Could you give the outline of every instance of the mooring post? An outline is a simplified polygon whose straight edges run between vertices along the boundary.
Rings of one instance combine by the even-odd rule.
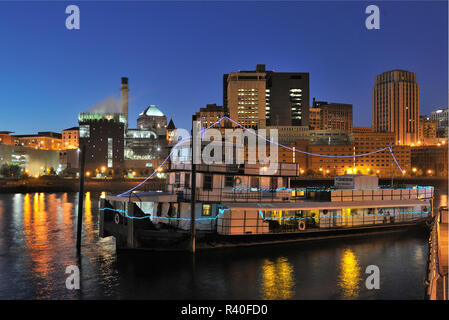
[[[77,235],[76,244],[77,252],[79,255],[81,248],[82,226],[83,209],[84,199],[84,192],[85,158],[85,152],[86,148],[84,144],[83,144],[80,149],[79,160],[80,165],[79,176],[80,187],[79,190],[78,212],[77,221]]]
[[[191,208],[190,239],[190,251],[195,254],[196,248],[196,226],[195,222],[196,200],[196,162],[197,148],[198,148],[196,140],[197,138],[197,134],[196,125],[197,127],[196,119],[195,114],[192,118],[192,134],[191,141],[192,151],[191,164],[192,172],[191,176],[192,181],[191,186]]]

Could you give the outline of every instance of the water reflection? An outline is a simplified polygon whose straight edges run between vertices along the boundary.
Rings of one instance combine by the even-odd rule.
[[[351,249],[347,248],[343,252],[340,263],[340,271],[338,285],[342,291],[343,297],[346,298],[354,298],[358,297],[360,288],[361,274],[361,269],[357,257]]]
[[[262,268],[263,275],[262,286],[262,298],[267,300],[282,299],[289,299],[293,296],[295,283],[294,278],[294,270],[293,266],[289,263],[288,259],[284,257],[280,257],[273,261],[268,259],[264,260]]]
[[[90,192],[86,192],[85,196],[84,207],[84,215],[85,215],[84,219],[85,219],[84,223],[85,229],[86,241],[89,242],[93,241],[93,230],[92,211],[91,194]]]

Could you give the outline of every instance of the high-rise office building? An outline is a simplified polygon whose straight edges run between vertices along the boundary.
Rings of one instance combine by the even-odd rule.
[[[227,105],[226,108],[229,112],[230,118],[248,128],[259,128],[261,121],[265,122],[266,116],[266,75],[264,70],[258,70],[254,71],[241,71],[230,73],[227,77],[226,101]]]
[[[223,106],[232,119],[255,128],[264,122],[267,126],[303,126],[308,125],[309,117],[309,73],[279,72],[271,71],[267,71],[264,64],[259,64],[254,71],[240,71],[223,75]]]
[[[419,85],[416,81],[416,74],[405,70],[391,70],[383,73],[375,77],[375,84],[373,88],[373,127],[376,132],[391,132],[395,133],[395,144],[404,145],[409,145],[417,143],[419,131]]]

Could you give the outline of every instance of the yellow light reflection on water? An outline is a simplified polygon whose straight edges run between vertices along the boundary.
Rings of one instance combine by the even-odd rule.
[[[51,222],[47,220],[48,213],[46,212],[45,203],[45,195],[42,193],[35,193],[33,197],[32,213],[31,210],[31,205],[28,193],[24,198],[24,215],[23,228],[25,236],[25,242],[31,258],[33,262],[33,266],[32,269],[34,273],[45,279],[49,273],[49,263],[51,259],[51,245],[49,237],[49,230]]]
[[[344,298],[356,298],[359,294],[360,285],[361,277],[361,269],[359,263],[355,254],[351,249],[345,249],[342,255],[340,263],[340,272],[338,281],[338,285],[342,290]]]
[[[87,237],[87,241],[89,242],[93,241],[93,229],[92,212],[91,208],[92,208],[91,198],[91,194],[90,192],[86,192],[85,197],[85,203],[84,210],[85,216],[84,227],[86,232],[84,233]]]
[[[267,300],[284,299],[288,299],[292,297],[294,292],[294,271],[293,266],[289,263],[287,258],[282,257],[277,259],[273,261],[266,259],[262,267],[263,274],[262,291],[262,298]]]

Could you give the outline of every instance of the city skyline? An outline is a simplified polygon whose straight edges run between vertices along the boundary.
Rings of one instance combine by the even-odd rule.
[[[136,3],[129,8],[118,3],[107,3],[109,10],[105,13],[101,10],[105,4],[80,4],[82,27],[72,33],[64,28],[64,4],[29,4],[37,9],[34,15],[24,12],[20,4],[11,5],[3,11],[9,13],[3,22],[18,29],[13,42],[5,35],[10,45],[9,50],[1,54],[2,61],[23,61],[3,66],[6,81],[1,81],[4,91],[0,104],[11,110],[23,109],[29,116],[25,117],[12,113],[5,114],[0,121],[0,129],[13,131],[17,134],[28,134],[39,131],[59,131],[77,125],[77,115],[110,96],[120,99],[120,87],[117,80],[123,76],[129,78],[129,110],[130,128],[136,127],[137,115],[149,105],[157,105],[169,119],[173,118],[176,126],[190,128],[191,115],[207,104],[222,103],[222,76],[226,73],[253,69],[256,64],[265,64],[268,70],[280,72],[308,72],[310,76],[310,98],[352,104],[354,108],[354,126],[371,126],[372,92],[375,76],[388,70],[403,69],[416,73],[420,89],[420,114],[429,114],[434,109],[447,107],[447,30],[439,25],[446,20],[447,11],[438,9],[445,3],[425,4],[414,3],[407,7],[382,2],[379,6],[383,12],[380,30],[368,31],[364,26],[364,4],[358,3],[319,5],[304,3],[284,5],[266,3],[258,4],[190,3],[182,4]],[[258,30],[249,28],[255,35],[252,39],[238,33],[242,30],[248,30],[253,17],[272,16],[274,32],[285,27],[285,35],[275,40],[270,38],[270,30]],[[431,14],[425,16],[420,23],[410,24],[405,17],[413,21],[422,10],[444,16],[440,19],[429,18]],[[218,31],[216,39],[211,38],[207,31],[198,28],[217,18],[210,31]],[[30,46],[50,47],[40,52],[20,50],[23,40]],[[220,23],[228,14],[236,17],[235,24],[224,29]],[[107,28],[99,24],[94,18],[100,14],[110,22]],[[152,23],[142,22],[141,15],[148,12]],[[341,9],[339,17],[332,17],[332,10],[335,6]],[[37,32],[41,34],[40,42],[28,39]],[[233,54],[235,45],[240,45],[243,53]],[[340,50],[328,52],[337,42]],[[316,16],[327,23],[321,25],[315,21]],[[170,14],[170,8],[186,9]],[[138,15],[140,27],[131,21]],[[259,44],[258,50],[248,50],[254,44]],[[96,47],[96,41],[103,41],[100,49]],[[142,6],[142,13],[136,13],[137,6]],[[304,41],[300,44],[290,40],[292,38]],[[186,81],[191,76],[197,77],[195,81]],[[168,26],[173,20],[177,20],[175,26]],[[30,24],[37,24],[33,30],[29,29]],[[27,94],[18,94],[27,87]],[[121,20],[113,19],[121,13]],[[147,34],[153,41],[145,41]],[[158,16],[150,14],[157,9]],[[167,59],[162,59],[161,54],[168,55]],[[336,23],[334,30],[328,26]],[[355,50],[345,50],[350,45]],[[101,52],[91,54],[96,48]],[[188,37],[190,31],[196,37]]]

